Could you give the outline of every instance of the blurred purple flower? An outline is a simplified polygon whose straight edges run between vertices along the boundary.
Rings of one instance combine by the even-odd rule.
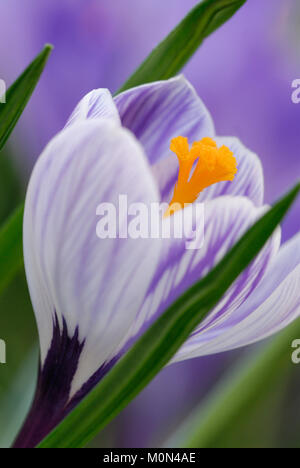
[[[263,177],[261,164],[257,156],[242,145],[235,137],[216,137],[211,117],[192,87],[182,76],[171,80],[141,86],[120,94],[113,100],[108,91],[101,89],[92,91],[79,103],[63,131],[50,142],[35,166],[26,197],[24,220],[24,255],[27,278],[38,325],[41,349],[41,370],[36,397],[31,414],[16,445],[31,445],[37,442],[106,374],[137,336],[188,288],[208,272],[263,212]],[[127,194],[129,203],[143,202],[148,205],[155,201],[168,198],[176,179],[178,170],[168,149],[170,140],[177,135],[185,135],[191,142],[210,136],[232,149],[238,164],[238,173],[233,182],[223,182],[210,186],[201,193],[199,200],[205,203],[205,243],[200,250],[186,250],[185,238],[157,239],[98,239],[96,235],[95,211],[100,202],[109,202],[117,207],[119,194]],[[300,311],[300,235],[279,249],[281,230],[277,230],[255,261],[243,272],[218,305],[193,333],[174,357],[172,362],[225,351],[258,341],[280,330],[297,317]],[[177,211],[172,217],[175,226],[181,221]],[[184,208],[191,220],[193,204]]]

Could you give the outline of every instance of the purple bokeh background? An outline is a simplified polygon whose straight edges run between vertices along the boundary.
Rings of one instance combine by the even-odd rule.
[[[26,180],[34,162],[45,144],[63,125],[79,99],[92,88],[107,87],[114,92],[149,52],[170,30],[197,1],[193,0],[152,0],[148,3],[137,0],[115,0],[111,2],[96,0],[1,0],[0,77],[11,83],[47,41],[52,43],[55,48],[43,77],[19,124],[14,139],[14,156]],[[214,119],[218,135],[235,135],[260,156],[264,167],[266,186],[266,201],[271,202],[299,178],[300,170],[299,143],[300,104],[296,105],[291,102],[291,82],[300,76],[300,58],[296,25],[300,15],[299,0],[248,0],[247,4],[225,25],[204,43],[184,71],[208,107]],[[119,444],[126,446],[148,445],[157,433],[162,433],[203,394],[228,359],[226,354],[175,365],[165,370],[127,410],[119,420]],[[287,239],[300,230],[299,201],[290,212],[284,224],[283,238]]]

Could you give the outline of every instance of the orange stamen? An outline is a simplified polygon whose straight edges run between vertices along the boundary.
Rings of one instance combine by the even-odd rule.
[[[236,159],[231,151],[224,145],[218,148],[216,142],[211,138],[207,137],[193,143],[191,148],[189,148],[188,139],[185,137],[179,136],[171,140],[170,149],[177,155],[179,163],[179,168],[178,179],[175,186],[173,197],[164,216],[169,216],[178,210],[183,208],[185,204],[193,203],[204,189],[216,183],[223,181],[233,181],[237,170],[237,164]]]

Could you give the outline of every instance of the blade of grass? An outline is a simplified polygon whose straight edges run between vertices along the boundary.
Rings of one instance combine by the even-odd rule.
[[[22,234],[23,205],[21,205],[9,218],[0,229],[0,295],[18,271],[22,268],[23,264]]]
[[[5,393],[2,391],[0,402],[0,413],[2,428],[6,428],[0,432],[0,448],[8,448],[13,441],[16,433],[19,430],[23,420],[30,407],[34,394],[36,384],[39,356],[39,351],[37,343],[24,357],[21,368],[17,372],[13,379],[12,383],[6,389]]]
[[[119,93],[135,86],[154,81],[168,79],[177,74],[187,62],[204,40],[208,36],[221,26],[236,13],[236,12],[247,0],[204,0],[196,5],[168,36],[154,49],[146,59],[120,89]]]
[[[268,395],[282,376],[292,364],[291,359],[292,348],[291,343],[300,333],[300,320],[296,320],[282,332],[268,343],[241,360],[236,366],[232,372],[225,376],[215,389],[201,405],[193,410],[192,414],[168,440],[165,444],[166,447],[201,448],[210,448],[216,446],[218,440],[232,428],[244,415],[249,413],[258,400]]]
[[[52,49],[52,45],[46,45],[43,49],[8,90],[6,94],[6,103],[0,106],[0,150],[2,149],[20,117],[38,82],[44,69]],[[23,264],[22,243],[22,233],[23,205],[20,205],[9,219],[0,227],[0,294],[17,272],[21,269]]]
[[[94,436],[130,402],[156,375],[168,362],[195,328],[218,302],[226,291],[243,270],[250,264],[279,224],[298,194],[300,187],[299,183],[291,191],[278,202],[258,221],[249,230],[214,269],[203,279],[197,283],[167,309],[105,377],[78,405],[40,444],[39,448],[76,448],[83,447]]]
[[[0,105],[0,150],[2,149],[14,128],[31,96],[39,80],[44,69],[52,49],[52,45],[46,45],[42,51],[11,86],[6,93],[6,103]]]
[[[12,212],[19,204],[22,199],[22,193],[20,176],[15,164],[11,157],[11,153],[5,149],[0,157],[0,226],[8,217]]]

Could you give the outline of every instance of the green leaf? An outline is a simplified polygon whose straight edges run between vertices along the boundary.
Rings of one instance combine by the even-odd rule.
[[[46,45],[42,51],[26,69],[7,91],[6,98],[6,103],[0,105],[0,150],[2,149],[21,115],[40,78],[52,49],[52,46]],[[23,205],[21,205],[10,218],[0,229],[0,294],[15,274],[19,271],[23,264],[22,243],[22,231]]]
[[[23,205],[16,209],[16,210],[4,224],[0,230],[0,295],[17,272],[19,271],[23,264],[22,235]]]
[[[195,328],[218,302],[233,282],[245,268],[249,265],[264,245],[286,213],[296,197],[300,189],[299,183],[289,193],[278,202],[258,221],[250,229],[210,273],[191,288],[173,304],[167,310],[146,332],[129,351],[85,398],[40,444],[40,448],[74,448],[83,447],[94,436],[132,400],[155,376],[169,361]]]
[[[203,402],[199,407],[194,409],[191,415],[168,440],[165,444],[166,447],[203,448],[215,447],[220,439],[232,429],[245,414],[248,415],[258,401],[274,392],[274,387],[280,380],[287,370],[293,366],[291,359],[292,348],[291,343],[300,333],[300,320],[298,319],[290,325],[282,332],[268,343],[241,360],[232,372],[222,379],[214,390]]]
[[[52,46],[46,45],[42,51],[8,90],[6,94],[6,104],[0,104],[0,150],[2,149],[19,119],[37,84],[46,64],[52,49]]]
[[[20,428],[25,417],[30,408],[34,395],[37,378],[39,355],[39,350],[38,345],[34,345],[30,351],[25,354],[21,367],[17,372],[9,386],[5,388],[6,392],[1,394],[0,405],[1,423],[5,430],[0,431],[0,448],[8,448],[13,442],[16,434]]]
[[[7,149],[3,150],[0,159],[0,226],[7,218],[12,212],[19,204],[23,197],[22,196],[21,182],[19,172],[12,158],[10,153]]]
[[[125,83],[118,92],[121,92],[133,87],[146,83],[161,80],[169,79],[178,73],[201,44],[203,40],[232,17],[237,10],[247,1],[245,0],[204,0],[196,5],[190,12],[168,36],[155,48],[141,65]]]

